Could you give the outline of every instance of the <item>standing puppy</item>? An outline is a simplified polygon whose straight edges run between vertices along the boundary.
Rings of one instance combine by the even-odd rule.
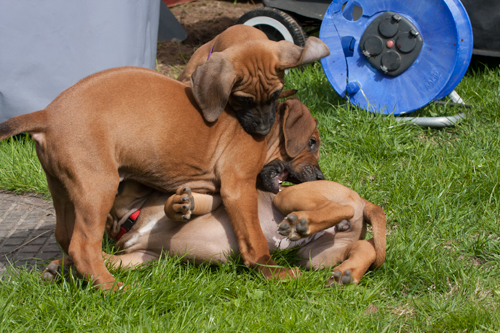
[[[199,230],[199,225],[193,229],[190,222],[186,224],[177,221],[185,222],[194,215],[206,214],[220,206],[221,200],[220,196],[179,191],[173,195],[158,191],[132,180],[126,180],[121,183],[112,208],[108,215],[106,229],[108,236],[117,240],[117,248],[125,250],[125,254],[119,258],[126,265],[136,265],[145,261],[160,258],[162,251],[177,253],[181,249],[190,251],[193,246],[197,249],[193,252],[199,256],[199,260],[203,261],[206,255],[212,255],[212,250],[200,254],[203,249],[216,249],[220,240],[221,225],[210,223]],[[278,193],[283,180],[293,181],[297,183],[323,179],[323,175],[318,164],[320,141],[317,120],[313,118],[307,107],[296,98],[291,98],[277,105],[277,120],[266,137],[267,149],[265,159],[266,167],[259,175],[260,188],[273,193]],[[51,263],[42,275],[43,279],[52,280],[64,260],[60,259]],[[230,232],[232,247],[238,249],[238,243],[226,213],[224,210],[224,223],[222,231]],[[72,264],[72,260],[65,256],[64,266],[67,267]],[[206,236],[202,241],[198,241],[200,231]],[[190,236],[195,242],[189,241]],[[212,240],[210,235],[215,235]]]
[[[295,276],[293,271],[276,267],[270,257],[268,248],[258,220],[255,181],[264,164],[267,147],[265,136],[274,124],[276,102],[283,87],[283,70],[317,60],[328,54],[327,46],[318,39],[304,49],[288,42],[256,41],[246,47],[242,45],[228,53],[219,53],[197,69],[193,76],[193,88],[148,69],[128,67],[118,68],[102,71],[84,79],[62,93],[44,110],[16,117],[0,124],[0,140],[22,132],[29,132],[36,143],[37,154],[45,173],[56,211],[56,239],[63,250],[73,259],[78,272],[102,289],[116,289],[121,286],[106,269],[101,254],[101,242],[107,215],[112,206],[120,180],[131,179],[166,192],[188,186],[197,192],[220,192],[236,235],[245,264],[256,269],[269,278]],[[230,98],[240,107],[233,107],[234,103],[227,103]]]

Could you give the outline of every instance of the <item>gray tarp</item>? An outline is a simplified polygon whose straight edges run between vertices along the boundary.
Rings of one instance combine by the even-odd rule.
[[[86,76],[104,69],[121,66],[140,66],[155,69],[155,64],[158,29],[160,0],[51,0],[47,1],[33,0],[0,0],[0,122],[15,116],[43,109],[60,93]]]

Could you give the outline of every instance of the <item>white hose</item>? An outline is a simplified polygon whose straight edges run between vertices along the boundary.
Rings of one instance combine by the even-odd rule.
[[[395,117],[396,121],[403,121],[410,122],[415,125],[423,127],[432,127],[436,128],[451,127],[455,125],[459,120],[466,118],[466,116],[464,113],[460,113],[454,116],[428,117]],[[465,104],[461,97],[453,90],[448,96],[453,103],[461,104]]]

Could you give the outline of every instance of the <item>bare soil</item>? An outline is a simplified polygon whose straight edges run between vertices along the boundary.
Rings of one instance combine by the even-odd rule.
[[[181,42],[159,42],[157,48],[158,71],[170,77],[175,78],[181,73],[191,56],[197,48],[210,40],[230,26],[241,16],[245,13],[253,9],[263,6],[260,1],[199,0],[181,4],[169,8],[171,11],[187,32],[187,39]]]

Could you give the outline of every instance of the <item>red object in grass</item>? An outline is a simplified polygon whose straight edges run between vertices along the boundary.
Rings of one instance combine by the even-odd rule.
[[[196,0],[163,0],[164,3],[169,7],[170,7],[183,3],[195,1]]]

